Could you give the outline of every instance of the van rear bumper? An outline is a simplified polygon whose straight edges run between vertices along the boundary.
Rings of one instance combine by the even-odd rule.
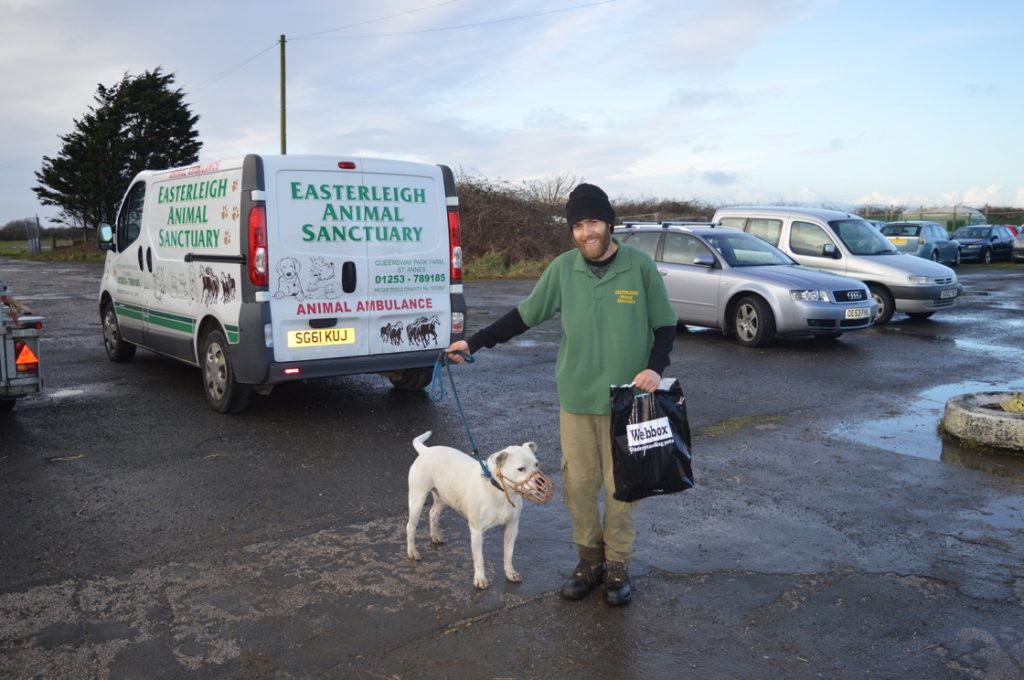
[[[380,373],[430,367],[434,365],[441,351],[440,349],[382,355],[301,361],[293,362],[270,363],[266,384],[276,384],[296,380],[335,377],[339,376],[374,373]]]

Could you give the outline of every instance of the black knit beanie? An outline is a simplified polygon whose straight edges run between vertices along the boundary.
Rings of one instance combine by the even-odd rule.
[[[586,219],[598,219],[608,223],[611,232],[613,230],[616,218],[615,213],[605,192],[595,185],[584,183],[579,185],[571,192],[566,207],[566,219],[570,230],[576,223]]]

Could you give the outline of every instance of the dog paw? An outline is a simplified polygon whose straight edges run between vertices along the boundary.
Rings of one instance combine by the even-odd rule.
[[[507,570],[505,573],[506,577],[509,582],[517,583],[521,583],[523,580],[520,574],[514,570]]]
[[[489,583],[486,577],[482,576],[474,577],[474,585],[477,589],[481,590],[485,590],[489,587]]]
[[[432,535],[431,540],[432,544],[436,546],[444,544],[444,538],[439,534],[437,535]]]
[[[419,554],[418,550],[412,549],[407,552],[407,556],[410,561],[420,561],[421,559],[420,552]]]

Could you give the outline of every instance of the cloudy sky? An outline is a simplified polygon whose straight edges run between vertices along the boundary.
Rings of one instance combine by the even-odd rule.
[[[279,35],[286,37],[288,153],[360,154],[448,164],[458,173],[511,182],[561,176],[599,183],[613,197],[683,198],[715,203],[788,201],[836,205],[1024,205],[1022,141],[1024,51],[1019,40],[1024,4],[1018,0],[509,0],[290,0],[127,2],[112,0],[0,0],[0,131],[0,222],[38,215],[44,220],[56,211],[39,205],[32,190],[42,157],[60,152],[60,139],[90,107],[97,87],[158,67],[173,74],[198,122],[203,160],[249,153],[276,153],[280,151]]]

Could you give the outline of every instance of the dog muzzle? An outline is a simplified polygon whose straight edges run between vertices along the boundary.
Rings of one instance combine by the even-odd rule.
[[[513,482],[506,478],[505,480],[513,490],[527,500],[540,504],[548,503],[553,497],[554,493],[554,484],[552,480],[538,470],[534,470],[526,479],[518,482]]]

